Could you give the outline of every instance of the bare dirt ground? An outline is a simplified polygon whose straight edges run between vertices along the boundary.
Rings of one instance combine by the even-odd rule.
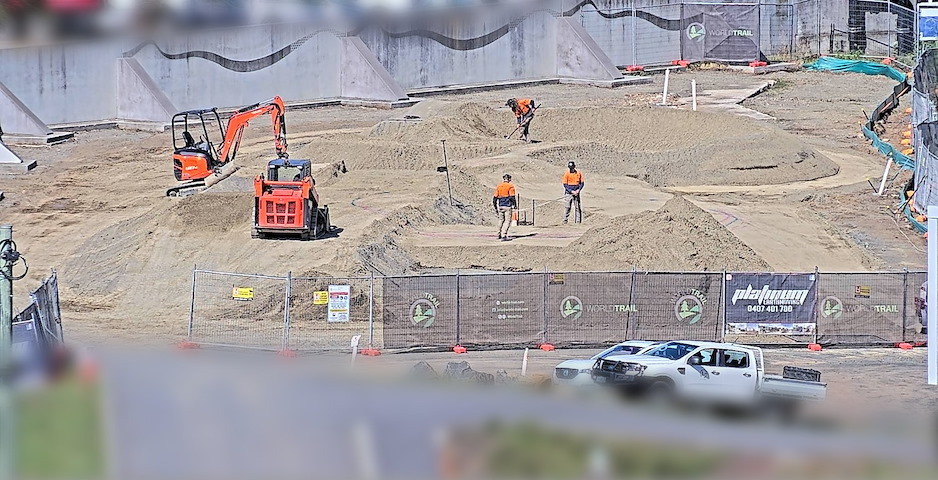
[[[615,89],[560,85],[434,97],[406,111],[335,107],[287,112],[291,157],[313,159],[319,190],[341,232],[336,237],[312,242],[250,239],[252,179],[273,155],[267,125],[258,119],[248,130],[237,161],[242,170],[205,193],[182,199],[164,197],[165,188],[172,186],[170,134],[106,130],[79,133],[74,141],[51,147],[12,147],[22,157],[40,162],[30,174],[0,177],[2,222],[14,223],[16,240],[32,266],[29,279],[18,284],[20,306],[25,291],[52,268],[59,269],[66,329],[79,338],[178,338],[185,330],[191,267],[274,274],[406,274],[438,269],[533,270],[742,269],[859,271],[924,267],[923,242],[889,212],[905,172],[889,185],[889,196],[873,197],[866,179],[881,176],[884,159],[859,136],[859,122],[891,91],[893,81],[879,77],[802,72],[773,74],[777,86],[743,104],[779,119],[759,121],[703,106],[699,112],[658,106],[662,78],[652,84]],[[516,241],[496,244],[490,193],[504,172],[512,173],[524,209],[536,204],[537,226],[515,228]],[[702,91],[752,88],[768,79],[727,72],[700,71],[672,75],[672,103],[683,104],[693,77]],[[586,177],[583,225],[561,225],[560,176],[568,159],[576,160]],[[533,144],[503,139],[515,125],[503,102],[513,96],[528,96],[544,104],[532,126]],[[435,170],[443,162],[441,141],[445,139],[455,205],[450,205],[445,176]]]

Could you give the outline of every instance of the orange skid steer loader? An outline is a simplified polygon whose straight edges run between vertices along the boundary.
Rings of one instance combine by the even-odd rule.
[[[311,176],[311,162],[307,160],[296,160],[281,158],[269,161],[267,169],[267,176],[259,175],[254,180],[255,197],[252,238],[269,238],[275,236],[294,236],[303,240],[316,239],[333,231],[329,218],[328,206],[320,206],[319,196],[315,188],[315,183]]]

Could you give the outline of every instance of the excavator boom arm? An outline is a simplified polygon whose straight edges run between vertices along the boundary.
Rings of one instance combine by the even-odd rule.
[[[225,133],[225,137],[219,157],[221,166],[235,159],[242,137],[244,128],[256,117],[269,114],[271,119],[277,155],[281,158],[288,158],[286,134],[285,107],[282,98],[278,96],[270,100],[242,108],[233,114],[228,121]]]

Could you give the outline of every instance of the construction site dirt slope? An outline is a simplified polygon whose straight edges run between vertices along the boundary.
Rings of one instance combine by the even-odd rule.
[[[339,128],[318,122],[319,111],[298,112],[306,121],[292,121],[290,142],[292,158],[309,158],[315,163],[318,193],[329,207],[336,234],[314,241],[251,239],[253,197],[250,180],[274,156],[267,125],[250,126],[237,161],[242,169],[217,187],[187,198],[166,198],[163,193],[172,183],[169,135],[138,132],[86,132],[64,147],[58,164],[43,166],[33,174],[0,180],[7,197],[2,205],[4,220],[34,227],[18,229],[18,243],[35,249],[29,261],[38,276],[54,267],[60,270],[64,310],[98,322],[109,332],[122,329],[175,335],[185,330],[193,266],[228,272],[334,276],[380,274],[417,274],[464,267],[498,271],[558,270],[792,270],[781,260],[768,264],[757,252],[759,231],[739,211],[733,227],[753,235],[744,242],[715,218],[716,195],[704,211],[697,197],[673,197],[666,185],[771,185],[830,176],[838,173],[838,164],[770,122],[762,123],[722,113],[646,107],[540,109],[532,127],[533,144],[503,138],[514,126],[514,116],[497,101],[429,101],[377,120],[372,113],[347,108],[333,113]],[[538,219],[534,227],[513,227],[514,242],[497,242],[491,193],[505,171],[513,174],[525,209],[537,204]],[[587,178],[583,225],[561,225],[560,178],[568,160],[575,160]],[[762,204],[763,199],[735,197],[726,201]],[[443,163],[443,139],[449,172],[437,170]],[[373,123],[352,120],[367,114]]]

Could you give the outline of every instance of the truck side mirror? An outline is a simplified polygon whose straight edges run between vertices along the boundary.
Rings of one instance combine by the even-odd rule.
[[[701,357],[697,356],[691,356],[688,362],[689,365],[700,365],[701,363]]]

